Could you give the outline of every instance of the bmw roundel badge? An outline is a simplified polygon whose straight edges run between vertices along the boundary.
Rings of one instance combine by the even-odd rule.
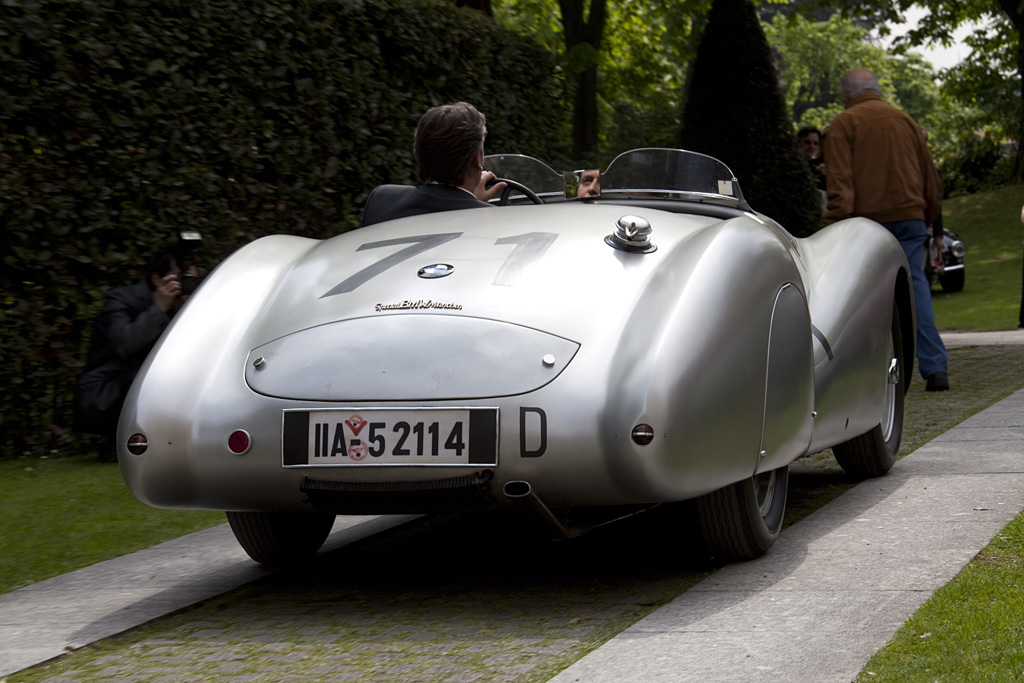
[[[435,279],[444,277],[451,274],[454,270],[454,266],[447,264],[434,264],[421,268],[418,272],[418,277],[426,279]]]

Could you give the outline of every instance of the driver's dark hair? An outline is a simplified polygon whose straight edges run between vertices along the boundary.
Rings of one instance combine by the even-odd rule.
[[[471,172],[474,158],[483,148],[486,135],[485,116],[465,101],[431,108],[420,118],[415,132],[414,147],[417,173],[422,183],[435,182],[459,187]]]

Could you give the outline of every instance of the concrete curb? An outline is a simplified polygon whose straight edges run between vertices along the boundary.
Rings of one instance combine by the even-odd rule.
[[[729,565],[554,677],[551,683],[673,682],[800,681],[848,683],[934,591],[948,583],[1024,506],[1024,389],[958,425],[898,463],[887,476],[866,481],[785,531],[770,553],[757,561]]]
[[[1008,330],[1006,331],[984,332],[949,332],[939,333],[946,348],[953,348],[967,346],[1012,345],[1024,345],[1024,330]]]

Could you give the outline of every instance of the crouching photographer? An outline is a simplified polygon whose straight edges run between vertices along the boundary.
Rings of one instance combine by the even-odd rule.
[[[101,311],[95,322],[85,368],[80,378],[76,402],[76,427],[79,431],[103,435],[107,438],[101,447],[100,461],[117,462],[116,431],[121,408],[131,384],[153,346],[177,311],[199,283],[194,262],[194,251],[200,239],[198,233],[182,233],[176,245],[162,250],[153,256],[147,267],[146,276],[133,284],[115,289],[108,293]]]

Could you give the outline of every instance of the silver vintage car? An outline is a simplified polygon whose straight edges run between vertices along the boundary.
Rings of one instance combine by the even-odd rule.
[[[696,498],[703,532],[715,554],[749,559],[767,552],[783,525],[790,462],[831,447],[844,470],[859,477],[883,475],[896,461],[914,347],[914,310],[907,263],[899,244],[882,226],[863,218],[848,219],[801,240],[747,205],[733,172],[714,158],[675,149],[640,149],[618,156],[604,172],[559,173],[529,156],[497,155],[485,162],[510,184],[498,207],[444,212],[389,221],[322,241],[285,235],[264,237],[237,251],[209,276],[168,328],[132,386],[118,429],[119,458],[125,481],[138,499],[156,507],[224,510],[241,546],[260,563],[286,563],[317,552],[338,514],[421,513],[515,507],[559,538],[655,505]]]

